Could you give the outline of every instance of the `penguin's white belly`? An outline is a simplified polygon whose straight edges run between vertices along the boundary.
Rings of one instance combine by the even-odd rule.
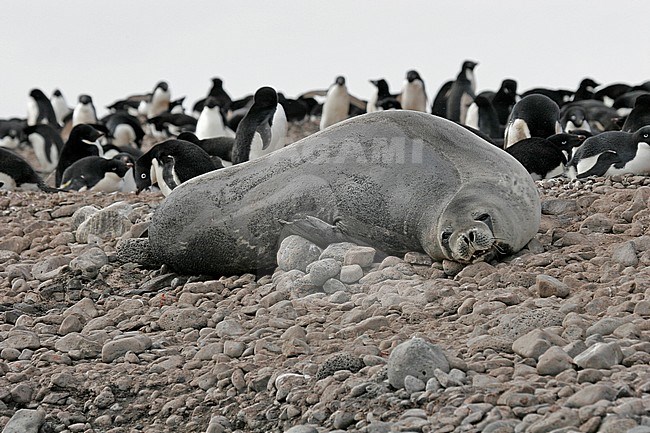
[[[55,169],[58,162],[58,152],[55,145],[50,148],[49,156],[45,148],[46,144],[44,138],[39,134],[34,133],[29,135],[28,139],[32,146],[35,154],[39,162],[42,171],[52,171]]]
[[[172,192],[172,188],[165,183],[163,172],[163,168],[156,159],[152,159],[152,169],[155,173],[155,176],[158,186],[165,197],[166,197]],[[178,179],[174,172],[174,180],[179,184],[181,183]],[[154,183],[153,176],[151,176],[152,184]]]
[[[370,113],[373,112],[379,111],[376,105],[378,101],[378,96],[377,92],[374,92],[369,99],[366,106],[366,112]]]
[[[131,168],[129,168],[125,175],[123,179],[124,181],[120,189],[121,192],[133,192],[137,191],[137,187],[135,183],[134,172],[134,170],[132,166]]]
[[[402,92],[401,101],[402,108],[406,110],[410,110],[426,112],[426,96],[424,92],[422,84],[416,80],[414,82],[405,84]]]
[[[72,118],[72,122],[73,126],[80,124],[93,124],[98,123],[94,112],[90,106],[86,104],[82,104],[75,107]]]
[[[14,179],[10,176],[5,173],[1,172],[0,173],[0,185],[1,183],[0,189],[5,190],[14,190],[16,187],[16,183]]]
[[[90,188],[91,191],[104,192],[108,193],[113,192],[120,191],[122,186],[124,182],[116,173],[107,172],[101,180],[96,184]]]
[[[350,100],[349,95],[345,94],[346,95],[334,94],[328,97],[323,106],[322,116],[321,118],[320,129],[324,129],[334,124],[347,119],[349,110]]]
[[[643,175],[650,174],[650,147],[647,143],[641,142],[638,146],[637,152],[634,158],[626,163],[624,167],[620,168],[610,167],[605,174],[607,175],[624,174],[628,174]]]
[[[134,130],[130,125],[126,124],[118,124],[113,133],[113,144],[117,146],[123,146],[128,145],[135,142],[136,138],[136,134]]]
[[[19,139],[13,137],[7,136],[0,138],[0,147],[6,147],[4,148],[14,149],[18,147],[20,143]]]

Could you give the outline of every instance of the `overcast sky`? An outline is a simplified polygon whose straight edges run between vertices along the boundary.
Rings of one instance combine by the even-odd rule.
[[[650,2],[631,0],[549,0],[539,1],[509,0],[397,1],[379,0],[273,1],[85,0],[5,2],[0,30],[0,51],[2,55],[0,105],[0,118],[25,117],[27,94],[36,86],[49,95],[58,87],[72,107],[80,93],[91,94],[101,115],[104,106],[129,95],[149,92],[160,79],[169,82],[173,98],[186,96],[186,109],[208,92],[211,77],[222,77],[225,88],[235,100],[267,84],[292,97],[310,89],[327,88],[337,75],[346,75],[349,92],[366,100],[372,91],[369,79],[385,77],[395,93],[401,86],[407,70],[416,68],[424,80],[431,99],[444,81],[455,77],[463,60],[470,59],[480,62],[475,71],[478,90],[496,90],[504,77],[518,79],[520,91],[539,86],[575,89],[582,78],[588,76],[601,83],[623,82],[636,84],[650,79],[650,66],[648,21]]]

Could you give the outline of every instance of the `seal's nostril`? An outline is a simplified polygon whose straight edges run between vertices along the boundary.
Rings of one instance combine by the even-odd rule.
[[[475,242],[475,233],[472,231],[470,231],[468,235],[469,241],[471,242]]]

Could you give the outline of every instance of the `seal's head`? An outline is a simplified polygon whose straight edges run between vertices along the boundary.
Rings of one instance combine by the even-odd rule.
[[[440,260],[446,259],[466,264],[490,260],[519,251],[530,241],[537,231],[540,220],[539,200],[536,194],[521,195],[517,194],[517,184],[508,188],[483,183],[466,185],[448,202],[437,221],[432,224],[423,235],[423,248],[432,258]]]

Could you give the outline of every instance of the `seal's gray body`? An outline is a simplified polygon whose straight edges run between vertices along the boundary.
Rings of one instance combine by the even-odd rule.
[[[277,249],[282,238],[291,233],[291,226],[283,223],[306,217],[332,225],[338,233],[360,243],[371,245],[388,254],[400,255],[410,251],[423,251],[438,260],[450,257],[439,243],[441,230],[471,222],[482,212],[490,211],[494,236],[512,251],[520,250],[535,234],[539,225],[540,212],[538,192],[528,173],[515,159],[452,122],[426,114],[407,111],[387,111],[360,116],[341,123],[259,159],[197,177],[176,188],[156,210],[149,229],[150,248],[154,257],[181,272],[212,274],[236,274],[272,269],[275,265]],[[467,218],[457,215],[455,209],[468,214]]]

